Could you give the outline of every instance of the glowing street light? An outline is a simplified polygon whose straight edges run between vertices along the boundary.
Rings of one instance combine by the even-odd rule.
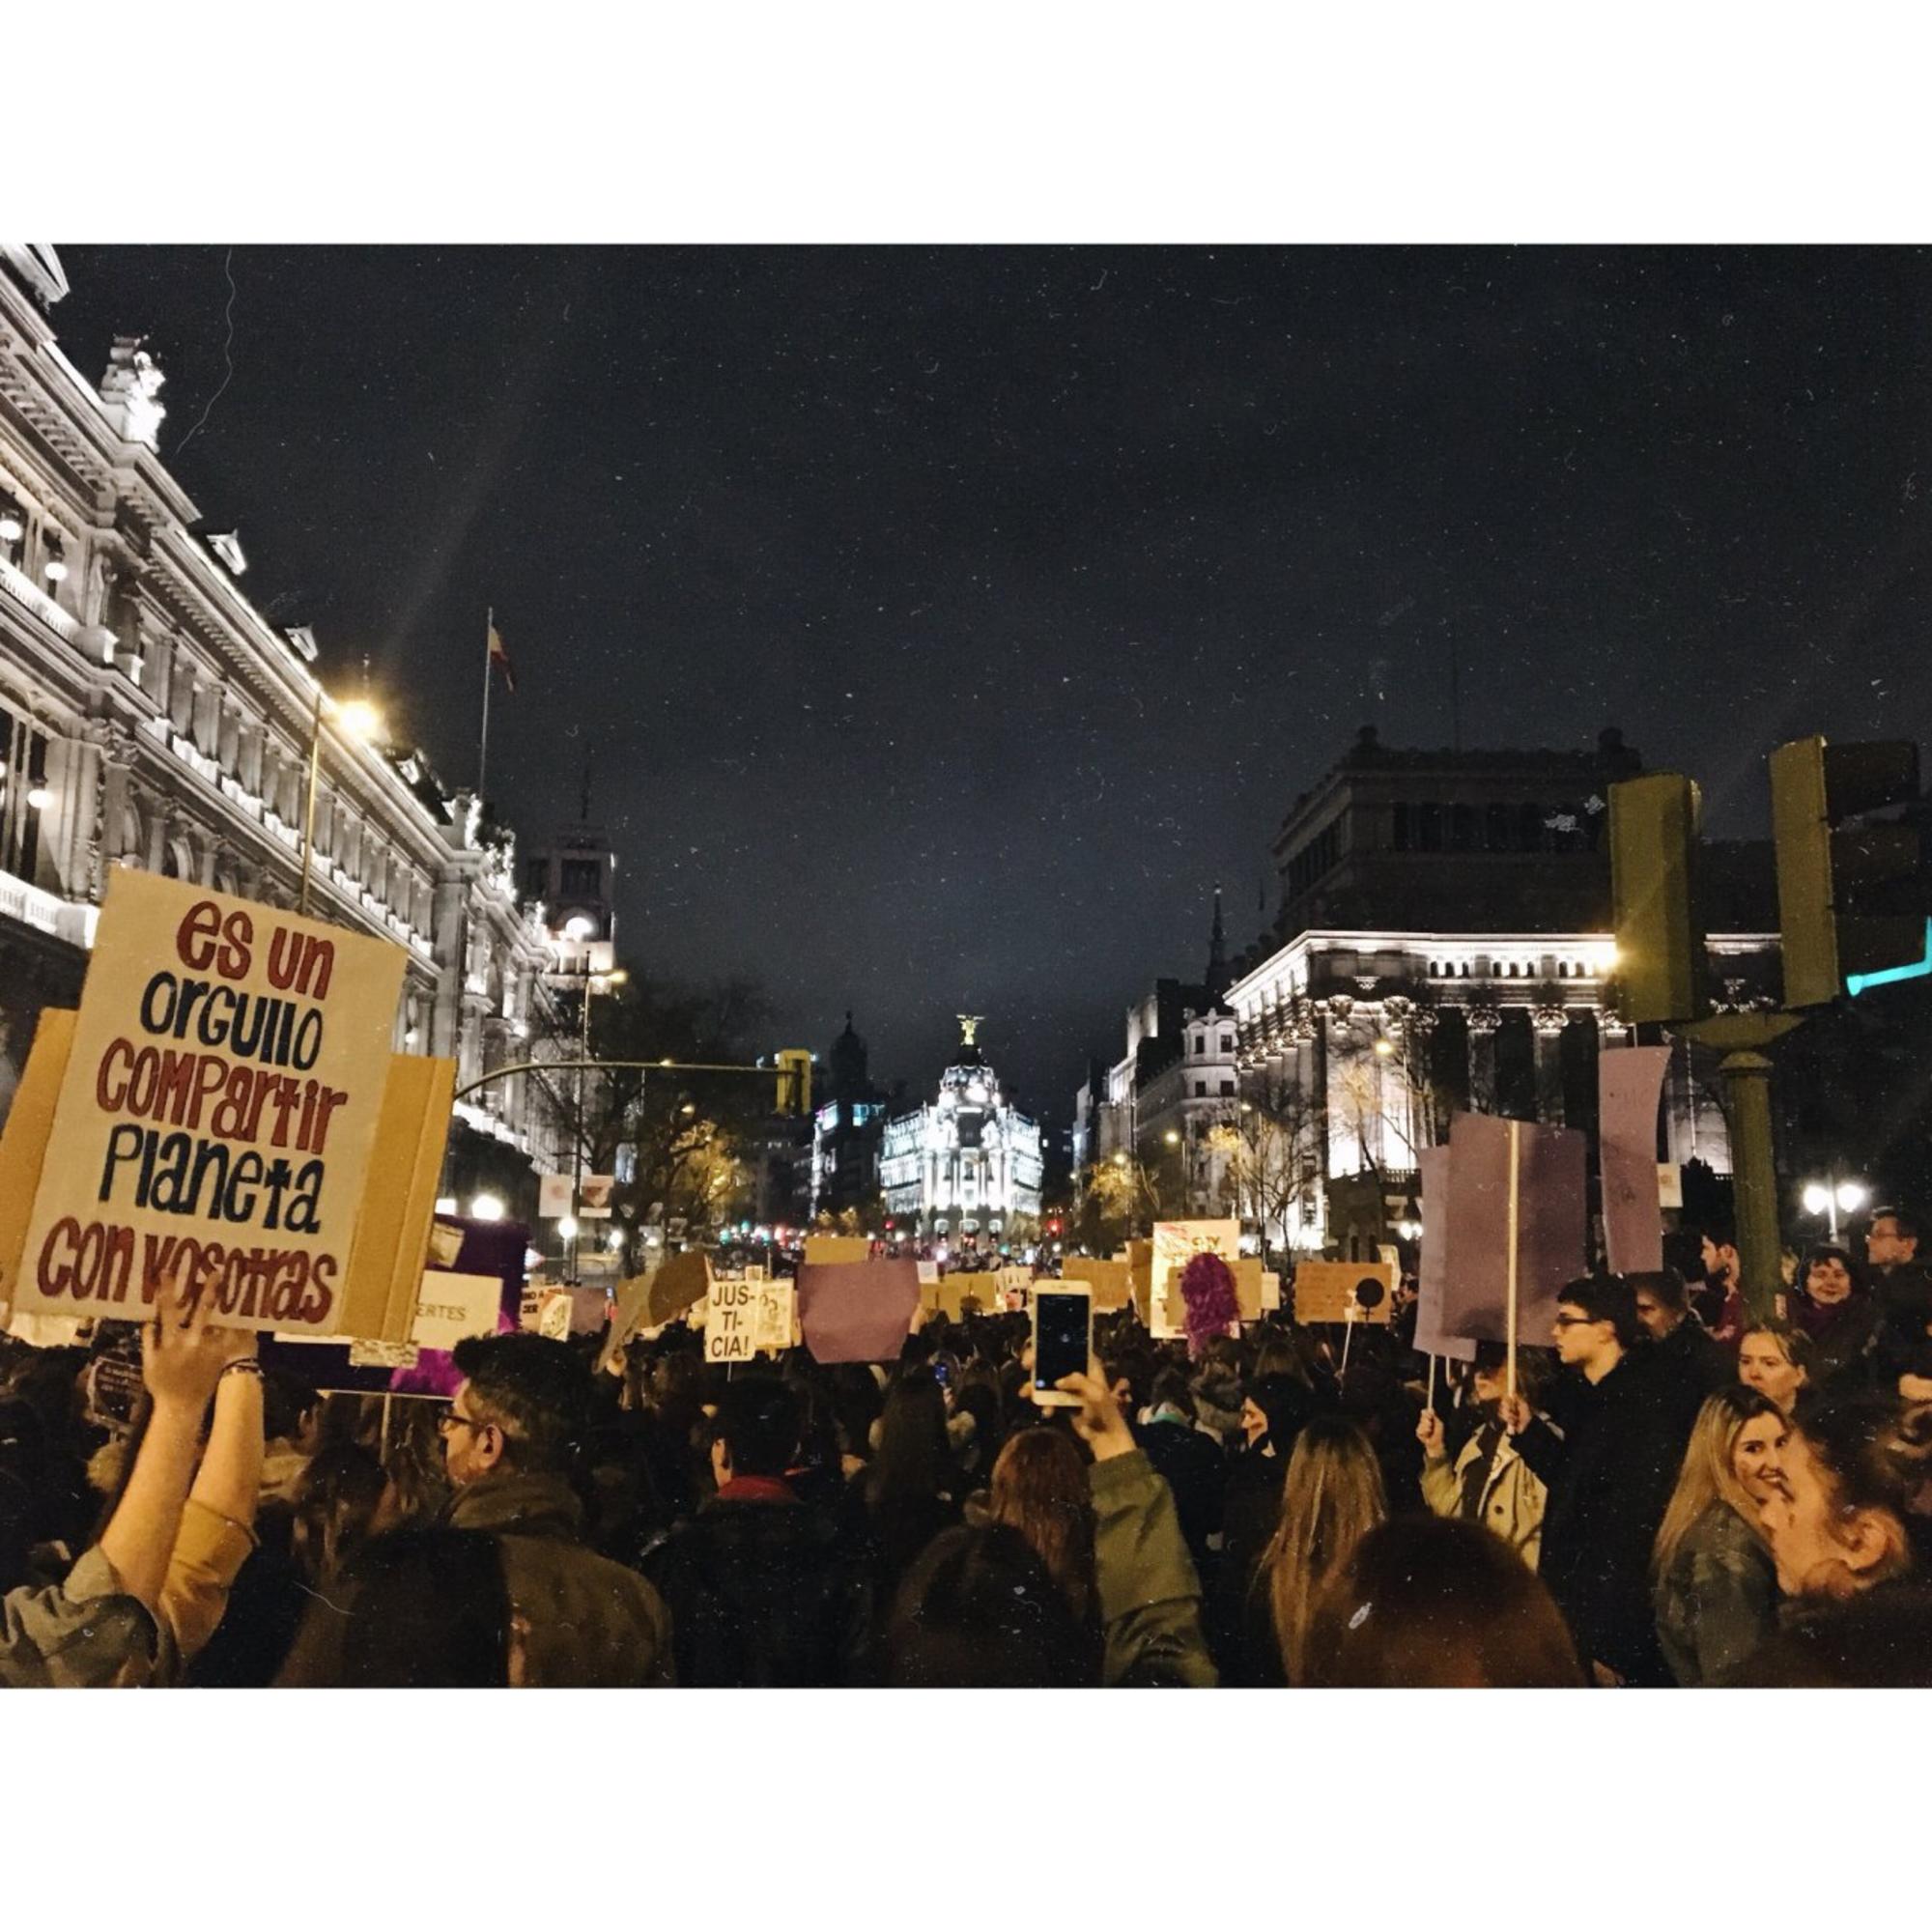
[[[1805,1212],[1814,1216],[1826,1216],[1828,1223],[1828,1238],[1834,1243],[1839,1239],[1838,1214],[1853,1215],[1869,1200],[1869,1190],[1860,1182],[1833,1180],[1829,1181],[1810,1181],[1804,1186],[1801,1197]]]
[[[486,1192],[474,1196],[470,1205],[470,1217],[478,1221],[493,1222],[502,1219],[505,1212],[505,1206],[499,1196]]]
[[[298,911],[306,917],[310,909],[310,889],[323,721],[325,704],[330,702],[319,681],[316,686],[312,721],[302,850],[302,861]],[[338,728],[347,736],[366,743],[379,736],[384,728],[381,715],[375,706],[362,698],[332,705]]]

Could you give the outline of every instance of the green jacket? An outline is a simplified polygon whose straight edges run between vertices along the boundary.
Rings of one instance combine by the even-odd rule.
[[[1762,1539],[1729,1505],[1718,1500],[1705,1509],[1683,1539],[1655,1589],[1659,1642],[1674,1675],[1681,1686],[1712,1685],[1737,1671],[1776,1630],[1778,1595],[1774,1562]]]
[[[1107,1685],[1158,1683],[1211,1689],[1219,1682],[1201,1627],[1201,1585],[1180,1531],[1171,1491],[1141,1450],[1091,1465],[1090,1486],[1095,1513],[1095,1573],[1104,1635],[1103,1683]]]
[[[113,1685],[157,1685],[172,1682],[179,1671],[179,1655],[170,1631],[136,1599],[124,1592],[119,1576],[99,1546],[82,1553],[62,1584],[48,1588],[21,1587],[0,1600],[0,1688],[99,1688]]]

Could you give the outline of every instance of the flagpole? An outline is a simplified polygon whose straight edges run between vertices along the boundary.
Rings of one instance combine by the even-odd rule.
[[[478,769],[476,791],[479,807],[482,803],[487,768],[487,748],[492,671],[493,667],[489,640],[494,630],[494,607],[489,607],[486,615],[486,641]]]
[[[1507,1343],[1506,1392],[1513,1401],[1517,1394],[1520,1197],[1520,1122],[1512,1118],[1509,1122],[1509,1171],[1507,1206],[1506,1339]]]

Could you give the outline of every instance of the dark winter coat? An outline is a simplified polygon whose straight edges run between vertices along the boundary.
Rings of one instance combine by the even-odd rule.
[[[1135,1431],[1136,1439],[1155,1472],[1163,1478],[1172,1492],[1181,1532],[1198,1572],[1210,1576],[1215,1562],[1213,1540],[1221,1535],[1226,1459],[1218,1443],[1186,1422],[1164,1420],[1147,1424]]]
[[[1667,1684],[1671,1679],[1657,1640],[1649,1573],[1656,1536],[1678,1475],[1689,1433],[1677,1387],[1633,1351],[1594,1387],[1579,1376],[1565,1378],[1552,1398],[1550,1419],[1537,1419],[1515,1439],[1518,1452],[1548,1488],[1538,1570],[1568,1621],[1585,1665],[1599,1661],[1633,1685]]]
[[[746,1477],[730,1483],[654,1552],[645,1569],[669,1606],[679,1683],[698,1687],[836,1687],[851,1682],[866,1635],[870,1599],[862,1560],[840,1536],[833,1514],[803,1504],[784,1482]]]
[[[673,1682],[670,1618],[660,1594],[644,1577],[590,1549],[582,1541],[583,1506],[562,1475],[493,1473],[455,1492],[441,1517],[450,1528],[490,1531],[497,1540],[512,1612],[523,1637],[523,1683],[531,1688],[625,1688],[665,1686]],[[332,1685],[341,1682],[341,1649],[356,1595],[354,1574],[335,1579],[327,1598],[314,1600],[279,1682],[285,1685]]]

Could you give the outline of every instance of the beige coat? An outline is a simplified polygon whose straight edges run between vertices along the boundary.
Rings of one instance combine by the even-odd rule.
[[[1498,1444],[1483,1492],[1477,1520],[1515,1548],[1531,1569],[1537,1568],[1548,1488],[1525,1463],[1506,1434]],[[1433,1513],[1449,1519],[1460,1515],[1464,1474],[1478,1456],[1478,1435],[1473,1434],[1456,1460],[1425,1458],[1421,1480],[1423,1495]]]

